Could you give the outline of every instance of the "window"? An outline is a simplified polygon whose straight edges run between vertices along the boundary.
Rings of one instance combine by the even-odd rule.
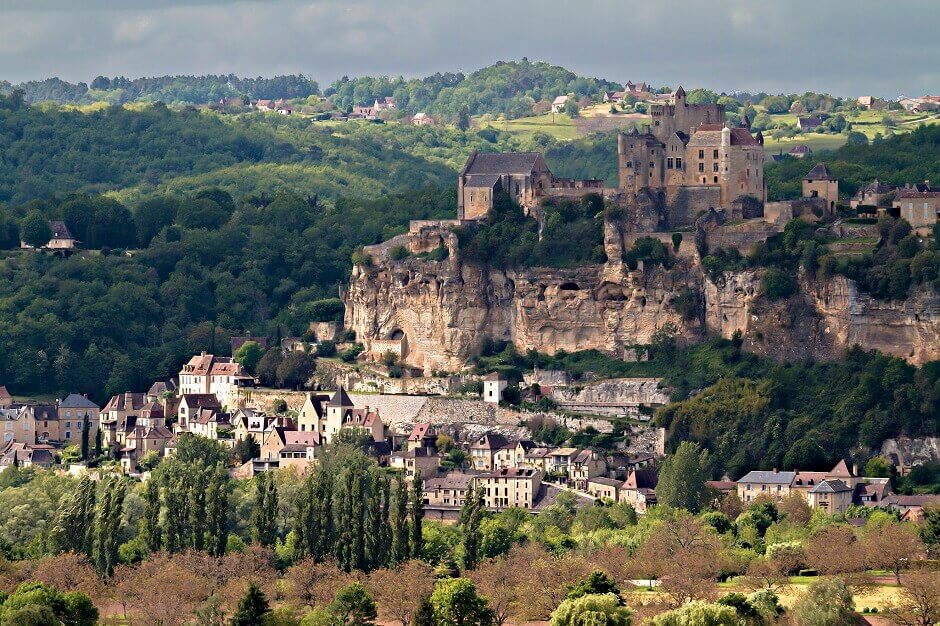
[[[713,150],[713,158],[715,159],[719,158],[719,152],[716,148],[716,150]]]
[[[677,169],[682,169],[682,158],[677,157],[675,161],[676,170]]]
[[[654,168],[654,162],[652,161],[650,161],[649,165],[651,170],[652,169]]]
[[[699,162],[698,167],[698,171],[700,172],[704,172],[704,164],[703,162]]]
[[[699,150],[698,158],[700,159],[704,159],[704,150]]]
[[[713,172],[718,172],[719,170],[719,165],[716,161],[716,163],[713,163]]]
[[[714,178],[714,183],[718,183],[718,178],[716,175]]]
[[[673,169],[674,161],[674,159],[670,157],[670,158],[667,159],[667,169]]]
[[[65,434],[65,439],[67,440],[71,439],[71,433],[70,431],[66,431]]]

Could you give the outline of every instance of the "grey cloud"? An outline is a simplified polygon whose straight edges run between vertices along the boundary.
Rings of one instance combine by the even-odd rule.
[[[580,73],[617,80],[647,80],[656,84],[705,86],[720,90],[742,89],[776,91],[826,90],[845,95],[868,93],[886,96],[940,91],[940,42],[934,32],[940,17],[940,3],[930,0],[900,0],[889,4],[876,0],[858,0],[847,7],[843,0],[712,0],[656,1],[618,0],[479,0],[471,2],[420,0],[307,0],[230,1],[222,0],[28,0],[0,0],[0,78],[15,81],[52,76],[87,81],[98,74],[131,76],[169,74],[234,73],[251,76],[300,71],[325,83],[341,75],[382,74],[419,76],[439,71],[471,71],[497,60],[527,57],[561,64]]]

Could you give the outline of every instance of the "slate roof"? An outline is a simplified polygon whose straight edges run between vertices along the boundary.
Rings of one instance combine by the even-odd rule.
[[[814,127],[819,126],[822,122],[821,118],[817,117],[798,117],[798,123],[801,128],[808,127]]]
[[[61,239],[74,240],[74,238],[67,227],[64,221],[53,220],[48,222],[50,229],[52,232],[52,238]]]
[[[503,468],[493,471],[480,474],[478,478],[531,478],[537,474],[537,470],[529,468]]]
[[[59,408],[86,408],[99,409],[98,405],[91,401],[86,397],[76,393],[72,393],[59,402]]]
[[[466,175],[491,174],[528,174],[533,171],[540,156],[538,152],[479,153],[474,151],[470,157],[462,173]]]
[[[795,471],[776,471],[754,470],[745,475],[736,482],[740,483],[777,484],[788,485],[792,483],[796,475]]]
[[[623,484],[623,481],[611,478],[601,476],[599,477],[593,477],[588,479],[588,483],[595,483],[608,486],[620,488]]]
[[[142,393],[126,392],[125,393],[116,395],[111,398],[102,411],[107,412],[114,410],[127,411],[132,411],[137,410],[146,403],[146,395]]]
[[[354,406],[354,404],[343,387],[341,385],[330,400],[328,406],[337,407],[347,407]]]
[[[824,163],[819,163],[813,167],[810,171],[804,178],[804,180],[834,180],[830,170]]]
[[[852,489],[841,480],[827,480],[820,483],[811,489],[808,493],[835,493],[852,491]]]
[[[451,472],[441,477],[429,478],[424,481],[424,491],[431,491],[439,489],[461,489],[466,490],[475,475],[461,472]]]
[[[623,484],[624,488],[645,489],[655,489],[658,483],[658,471],[653,468],[643,468],[630,471],[626,480]]]
[[[511,446],[509,441],[503,434],[492,432],[483,435],[473,447],[481,447],[496,450]]]
[[[486,375],[483,379],[485,381],[495,381],[506,380],[499,372],[492,372]]]
[[[898,198],[914,199],[923,198],[935,198],[940,197],[940,190],[922,191],[918,191],[914,189],[907,190],[901,190],[898,194]]]
[[[500,174],[475,174],[467,177],[467,180],[464,186],[470,188],[481,188],[490,189],[496,186],[500,180]]]
[[[177,387],[176,383],[172,379],[167,381],[157,381],[151,386],[147,393],[148,396],[157,397],[161,396],[165,393],[175,391]]]

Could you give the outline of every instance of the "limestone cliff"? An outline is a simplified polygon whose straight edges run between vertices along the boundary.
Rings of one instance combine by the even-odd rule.
[[[854,344],[899,356],[917,364],[940,358],[940,298],[933,292],[919,291],[903,302],[880,301],[858,292],[852,281],[839,277],[819,283],[802,280],[800,292],[785,303],[770,303],[759,294],[759,271],[728,272],[715,283],[703,276],[694,255],[684,249],[693,242],[682,242],[677,262],[672,269],[639,267],[632,271],[619,261],[570,269],[535,268],[504,272],[461,261],[454,235],[442,232],[439,241],[447,246],[450,256],[442,262],[411,257],[395,262],[383,255],[373,267],[355,267],[346,295],[346,324],[376,357],[388,349],[400,350],[405,362],[428,372],[459,370],[479,350],[485,338],[512,341],[521,352],[532,349],[547,353],[595,348],[621,357],[629,346],[649,343],[657,329],[673,322],[684,339],[695,342],[710,332],[728,337],[740,330],[748,349],[779,358],[829,358]],[[676,311],[673,301],[686,286],[701,294],[699,312],[687,321]],[[426,248],[439,245],[434,241],[421,244]]]

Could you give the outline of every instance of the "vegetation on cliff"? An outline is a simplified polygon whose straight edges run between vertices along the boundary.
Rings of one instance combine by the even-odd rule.
[[[462,227],[457,232],[463,259],[501,269],[538,266],[543,267],[569,267],[606,261],[603,243],[603,200],[598,194],[589,194],[578,200],[560,199],[544,202],[538,210],[544,213],[544,227],[540,234],[538,220],[533,216],[526,216],[519,205],[506,193],[499,193],[494,199],[494,205],[490,212],[488,223]]]

